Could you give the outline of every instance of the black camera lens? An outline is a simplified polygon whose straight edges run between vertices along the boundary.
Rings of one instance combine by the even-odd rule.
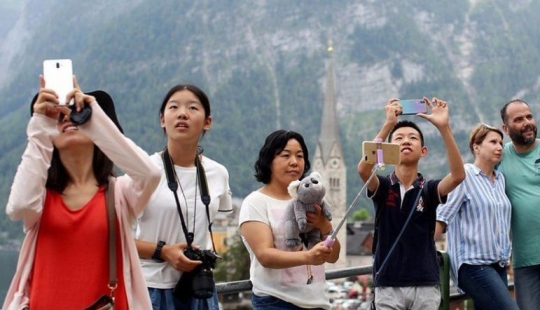
[[[192,284],[194,293],[193,297],[199,299],[205,299],[209,298],[213,296],[214,285],[214,281],[212,272],[208,270],[201,270],[194,278]]]
[[[218,254],[210,250],[202,250],[190,247],[184,250],[184,255],[191,260],[200,260],[202,263],[193,270],[189,272],[184,272],[173,290],[173,295],[179,300],[184,301],[190,298],[205,299],[212,297],[214,292],[215,284],[212,270],[215,266],[216,260],[221,258]]]

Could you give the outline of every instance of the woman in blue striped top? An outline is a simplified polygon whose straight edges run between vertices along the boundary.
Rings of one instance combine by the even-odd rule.
[[[437,214],[436,239],[442,232],[447,231],[447,248],[450,258],[452,279],[457,285],[459,290],[468,294],[474,301],[475,309],[519,309],[515,301],[508,291],[507,272],[506,268],[509,264],[511,249],[510,235],[511,205],[505,193],[505,180],[503,175],[494,168],[500,162],[503,150],[502,144],[503,132],[497,128],[482,124],[475,127],[471,133],[469,140],[469,147],[474,156],[474,164],[465,164],[466,178],[462,183],[449,194],[447,203],[438,207]]]

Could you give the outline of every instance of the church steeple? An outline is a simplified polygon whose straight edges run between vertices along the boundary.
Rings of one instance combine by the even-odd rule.
[[[327,186],[327,189],[325,198],[331,206],[334,228],[344,218],[346,207],[346,168],[340,143],[334,80],[334,66],[332,57],[333,51],[333,47],[330,40],[328,49],[329,55],[327,77],[326,75],[325,95],[320,134],[313,159],[313,171],[318,171],[323,177]],[[345,225],[338,233],[337,237],[341,244],[340,259],[334,264],[326,265],[330,269],[347,267],[346,248],[346,230]]]
[[[341,146],[339,136],[339,132],[337,120],[336,109],[335,90],[333,60],[333,49],[332,42],[330,39],[328,50],[329,55],[328,68],[326,79],[325,98],[323,110],[321,129],[319,139],[319,143],[321,150],[323,163],[327,165],[330,154],[334,148],[341,150]]]

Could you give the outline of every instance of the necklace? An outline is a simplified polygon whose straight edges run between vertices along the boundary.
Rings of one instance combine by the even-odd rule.
[[[192,230],[193,231],[189,232],[189,209],[187,199],[181,183],[179,180],[174,163],[170,157],[169,157],[172,165],[173,167],[173,174],[175,179],[179,186],[182,195],[184,200],[186,211],[186,226],[188,231],[191,236],[192,241],[194,236],[196,215],[197,207],[196,208],[197,203],[198,181],[198,173],[195,172],[196,179],[195,182],[194,203],[193,225]],[[181,212],[181,209],[178,209],[178,212]],[[186,238],[188,237],[187,235]]]

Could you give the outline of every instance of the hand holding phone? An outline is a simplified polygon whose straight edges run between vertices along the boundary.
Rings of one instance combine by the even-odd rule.
[[[402,112],[401,115],[415,115],[421,113],[427,113],[428,109],[427,104],[424,99],[412,99],[410,100],[399,100],[399,104],[400,104],[402,108]]]
[[[45,60],[43,63],[43,74],[45,81],[45,88],[51,89],[55,91],[58,97],[60,105],[67,105],[66,98],[68,93],[73,90],[74,86],[73,81],[73,76],[72,61],[69,59],[54,59],[52,60]],[[72,98],[69,103],[70,105],[74,103]]]

